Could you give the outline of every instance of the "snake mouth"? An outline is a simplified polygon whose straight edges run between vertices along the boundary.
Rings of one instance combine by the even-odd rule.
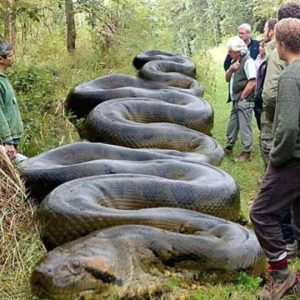
[[[122,286],[123,284],[122,280],[107,272],[106,271],[102,271],[98,269],[91,267],[85,267],[84,269],[96,279],[100,280],[104,283],[108,283],[108,284],[112,283],[118,286]]]
[[[43,277],[33,276],[31,280],[31,289],[33,294],[46,300],[50,299],[53,300],[73,300],[77,299],[80,300],[91,299],[91,296],[97,297],[96,296],[100,292],[98,288],[91,288],[93,287],[86,288],[82,291],[76,292],[73,290],[52,288],[48,283]]]

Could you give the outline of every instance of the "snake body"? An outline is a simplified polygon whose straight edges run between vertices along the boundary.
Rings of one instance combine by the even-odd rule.
[[[140,97],[161,100],[166,103],[173,103],[175,108],[183,110],[186,109],[195,122],[202,125],[197,125],[201,132],[209,133],[213,125],[213,112],[211,106],[203,98],[197,97],[203,92],[198,92],[191,89],[182,89],[168,86],[159,82],[146,81],[132,76],[122,75],[108,75],[79,85],[70,91],[65,102],[66,110],[76,119],[85,118],[91,110],[101,103],[109,100],[129,97],[132,98]]]
[[[26,185],[29,193],[37,202],[41,202],[52,190],[61,184],[71,180],[89,176],[105,174],[112,174],[108,171],[112,169],[104,166],[108,163],[118,165],[118,161],[128,162],[128,166],[134,163],[163,159],[179,159],[182,161],[197,163],[207,163],[213,165],[218,165],[220,161],[221,157],[207,156],[195,153],[186,152],[182,152],[174,150],[156,149],[132,149],[114,145],[99,143],[78,142],[73,144],[68,145],[57,148],[38,155],[22,162],[19,166],[23,176],[26,180]]]
[[[196,71],[195,66],[185,57],[153,49],[136,56],[132,62],[138,70],[139,78],[122,75],[109,75],[80,85],[71,90],[67,97],[65,106],[81,137],[95,143],[78,143],[53,150],[21,163],[21,169],[27,184],[38,198],[50,192],[42,202],[36,216],[40,224],[40,235],[49,252],[48,257],[32,274],[31,283],[34,292],[56,299],[108,299],[114,290],[119,297],[129,299],[150,292],[159,292],[164,280],[163,270],[171,265],[181,270],[258,270],[263,255],[254,234],[242,226],[220,218],[235,219],[240,207],[238,186],[230,176],[210,164],[220,164],[224,153],[219,144],[210,136],[213,123],[213,112],[209,104],[202,98],[203,88],[194,78]],[[152,288],[142,283],[153,282]],[[199,212],[205,212],[219,217],[209,216]],[[159,269],[154,276],[153,269]]]
[[[150,50],[142,53],[138,54],[134,57],[133,62],[134,67],[138,70],[142,69],[145,64],[149,62],[158,60],[163,61],[167,61],[167,63],[173,62],[177,63],[177,68],[178,68],[176,72],[179,72],[191,77],[195,77],[196,73],[196,68],[194,64],[192,63],[188,57],[181,55],[177,55],[173,53],[168,52],[159,50]]]
[[[246,270],[250,268],[258,273],[262,256],[255,235],[243,227],[225,220],[194,212],[180,209],[172,209],[173,220],[167,217],[165,225],[174,231],[174,219],[176,224],[181,222],[191,229],[190,233],[172,232],[142,225],[125,225],[94,232],[86,237],[67,243],[50,252],[47,257],[32,274],[31,283],[33,291],[37,294],[58,300],[91,299],[146,299],[150,295],[167,290],[170,285],[171,279],[165,271],[170,270],[175,278],[178,271],[178,280],[183,281],[182,272],[187,271],[185,276],[198,277],[203,272],[212,270],[225,270],[229,273],[238,270]],[[170,216],[169,209],[160,208],[156,210],[163,216]],[[225,271],[222,278],[226,277]]]
[[[232,178],[224,172],[207,164],[198,164],[169,159],[161,159],[141,162],[115,161],[103,160],[98,166],[102,175],[69,181],[56,188],[42,203],[38,215],[41,225],[41,237],[47,247],[51,248],[99,229],[116,225],[129,224],[148,224],[158,227],[163,227],[168,217],[159,214],[154,210],[148,209],[158,207],[175,207],[204,212],[209,214],[230,219],[236,218],[240,210],[239,193],[236,184]]]
[[[195,152],[209,156],[213,156],[220,161],[223,155],[223,151],[219,144],[212,138],[200,132],[176,124],[183,124],[189,120],[190,122],[189,126],[194,127],[198,125],[194,118],[189,118],[190,114],[181,110],[177,107],[173,107],[164,101],[142,98],[122,98],[117,101],[112,100],[105,102],[93,109],[80,129],[80,133],[81,137],[94,142],[98,141],[106,143],[116,143],[119,145],[134,148],[153,148],[174,149],[185,152]]]

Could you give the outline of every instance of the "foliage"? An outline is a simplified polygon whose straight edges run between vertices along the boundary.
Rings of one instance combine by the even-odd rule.
[[[185,54],[190,55],[197,52],[198,49],[209,48],[220,43],[223,36],[235,33],[238,25],[244,22],[251,22],[252,10],[252,1],[246,1],[239,0],[232,2],[233,1],[189,0],[182,1],[178,0],[173,1],[157,0],[157,14],[166,25],[174,31],[174,48],[179,49]]]
[[[55,88],[59,88],[59,83],[61,79],[61,75],[60,70],[53,65],[36,65],[30,60],[23,65],[18,63],[11,71],[10,78],[18,96],[24,124],[25,128],[21,145],[22,149],[27,155],[31,156],[48,149],[57,146],[57,136],[64,136],[62,127],[58,125],[63,123],[63,111],[61,105],[62,103],[60,99],[56,99],[57,95],[54,91]],[[68,137],[70,141],[69,134],[65,133]]]
[[[33,263],[38,255],[38,249],[40,244],[37,239],[37,233],[33,224],[32,216],[33,210],[30,206],[25,203],[25,195],[23,182],[20,180],[19,173],[7,156],[4,147],[0,146],[0,234],[0,279],[1,283],[0,290],[0,299],[17,299],[16,295],[20,292],[20,285],[27,286],[29,271],[27,266]],[[13,283],[15,286],[11,287]]]
[[[260,287],[261,282],[262,284],[262,279],[259,277],[254,277],[256,278],[251,277],[244,272],[240,272],[240,273],[237,279],[237,283],[242,291],[253,291]]]
[[[277,12],[280,6],[290,1],[286,0],[267,0],[263,1],[257,0],[252,0],[253,2],[253,23],[256,30],[260,32],[263,32],[263,28],[265,23],[268,19],[272,17],[275,18],[277,17]]]

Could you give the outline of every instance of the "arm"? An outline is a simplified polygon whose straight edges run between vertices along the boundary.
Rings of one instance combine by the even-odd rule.
[[[1,96],[0,98],[0,141],[4,144],[7,154],[10,159],[13,159],[17,153],[16,149],[15,149],[14,145],[10,144],[7,144],[8,142],[12,140],[11,133],[10,129],[7,123],[7,121],[3,112],[3,108],[4,106]]]
[[[233,73],[234,73],[232,69],[230,67],[225,73],[225,78],[226,82],[229,82]]]
[[[252,93],[255,88],[256,84],[256,79],[254,78],[255,79],[250,79],[244,89],[241,95],[240,99],[245,99]]]
[[[225,78],[226,82],[229,82],[233,73],[239,69],[240,65],[241,64],[237,61],[233,63],[230,67],[225,73]]]
[[[245,64],[244,66],[244,70],[247,77],[248,81],[240,97],[240,99],[245,99],[254,91],[256,84],[256,77],[257,73],[254,60],[252,59],[248,59]]]
[[[300,98],[299,87],[295,78],[286,76],[279,81],[278,98],[274,123],[274,135],[273,146],[270,152],[270,161],[273,166],[277,167],[282,165],[292,158],[295,148],[297,140],[299,127],[299,122]]]
[[[8,157],[11,159],[15,158],[15,157],[17,153],[16,149],[15,149],[14,145],[6,144],[5,143],[5,147]]]
[[[229,54],[228,53],[224,61],[223,66],[225,71],[227,71],[229,68],[231,64],[231,60],[232,60]]]
[[[273,122],[275,111],[276,102],[277,94],[278,79],[280,74],[285,67],[285,63],[279,59],[278,53],[275,48],[268,58],[266,75],[262,93],[263,103],[263,109],[266,115],[266,117],[269,121]]]
[[[5,145],[5,142],[8,142],[12,140],[11,133],[11,131],[4,113],[4,105],[5,107],[4,101],[2,96],[3,94],[2,86],[0,86],[0,142],[4,143]]]

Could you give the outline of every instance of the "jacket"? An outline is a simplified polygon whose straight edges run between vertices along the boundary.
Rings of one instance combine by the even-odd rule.
[[[19,107],[16,99],[14,91],[10,83],[5,75],[0,74],[0,143],[5,144],[3,143],[8,143],[16,139],[20,139],[23,131],[23,124],[21,118]]]

